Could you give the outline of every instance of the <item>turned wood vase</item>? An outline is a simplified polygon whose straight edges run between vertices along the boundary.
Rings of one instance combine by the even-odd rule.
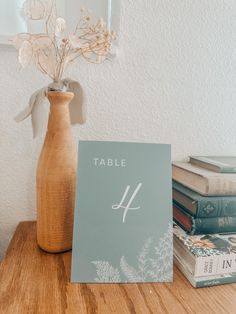
[[[37,170],[37,240],[39,247],[48,252],[54,253],[63,252],[72,249],[73,216],[75,200],[76,170],[76,149],[71,130],[70,116],[69,111],[69,104],[73,97],[73,93],[65,92],[50,91],[48,94],[48,99],[50,103],[50,110],[47,131],[42,150],[39,158]]]

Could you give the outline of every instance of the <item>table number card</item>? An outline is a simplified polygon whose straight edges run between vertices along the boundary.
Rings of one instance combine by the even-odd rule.
[[[148,144],[132,143],[79,141],[79,156],[76,203],[74,225],[72,268],[71,282],[103,283],[128,282],[167,282],[172,281],[172,210],[171,187],[171,158],[170,145],[160,144]]]

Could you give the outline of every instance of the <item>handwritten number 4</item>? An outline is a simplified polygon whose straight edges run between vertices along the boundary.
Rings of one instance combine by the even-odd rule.
[[[135,197],[139,191],[142,185],[142,183],[139,183],[133,193],[127,204],[128,205],[124,205],[124,204],[126,197],[127,196],[130,189],[130,187],[129,185],[127,186],[125,191],[119,204],[116,204],[112,205],[112,209],[124,209],[123,218],[123,223],[125,223],[126,216],[129,210],[136,210],[140,209],[140,206],[136,207],[130,207]]]

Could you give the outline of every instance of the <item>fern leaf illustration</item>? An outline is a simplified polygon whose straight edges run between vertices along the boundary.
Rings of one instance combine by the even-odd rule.
[[[169,223],[168,230],[160,240],[158,245],[155,249],[155,253],[156,255],[155,259],[151,259],[152,269],[149,273],[149,274],[154,280],[163,281],[167,281],[171,280],[172,276],[172,268],[173,264],[172,253],[172,244],[173,238],[172,225],[170,224]]]
[[[116,283],[121,281],[120,276],[118,269],[115,268],[106,261],[91,261],[93,262],[90,262],[96,266],[96,270],[97,276],[94,280],[97,282],[104,283]]]
[[[145,266],[145,265],[147,261],[147,257],[150,252],[148,251],[150,251],[150,247],[152,242],[152,238],[148,238],[143,247],[138,257],[138,260],[140,267]]]
[[[139,271],[138,272],[142,278],[144,282],[148,275],[147,269],[149,268],[150,261],[149,260],[149,256],[151,252],[151,245],[153,240],[150,236],[150,238],[148,238],[143,246],[141,251],[138,257],[138,267]]]
[[[126,260],[124,256],[122,256],[120,262],[120,266],[122,271],[126,277],[130,282],[135,282],[142,281],[142,278],[138,273],[135,268],[129,265]]]

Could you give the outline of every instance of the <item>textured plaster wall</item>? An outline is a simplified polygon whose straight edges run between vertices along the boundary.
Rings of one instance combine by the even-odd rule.
[[[118,57],[113,61],[99,66],[79,62],[69,69],[67,75],[79,80],[84,86],[88,100],[88,121],[86,125],[73,128],[75,139],[113,140],[172,143],[173,159],[183,160],[190,154],[235,154],[236,149],[236,0],[122,0],[121,21]],[[35,169],[43,138],[32,140],[30,120],[17,125],[12,119],[18,111],[24,108],[31,93],[49,82],[33,69],[20,70],[15,51],[7,49],[0,49],[0,109],[1,113],[0,132],[1,153],[0,158],[0,257],[3,255],[16,226],[19,221],[35,219]]]

